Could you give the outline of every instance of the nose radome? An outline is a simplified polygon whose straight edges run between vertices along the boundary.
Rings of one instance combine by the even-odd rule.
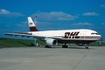
[[[102,40],[102,36],[100,34],[99,36],[100,40]]]

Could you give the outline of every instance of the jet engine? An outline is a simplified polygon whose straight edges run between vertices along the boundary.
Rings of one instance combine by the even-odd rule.
[[[58,41],[54,39],[50,38],[45,38],[45,40],[46,44],[50,46],[55,45],[59,44],[58,43]]]

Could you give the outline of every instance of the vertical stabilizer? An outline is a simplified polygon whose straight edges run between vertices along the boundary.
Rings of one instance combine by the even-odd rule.
[[[32,31],[38,31],[35,24],[30,16],[29,18],[28,16],[28,24],[31,32]]]

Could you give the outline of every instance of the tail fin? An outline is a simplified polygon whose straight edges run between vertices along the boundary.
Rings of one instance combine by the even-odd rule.
[[[28,24],[30,28],[30,31],[38,31],[35,24],[30,16],[29,18],[28,16]]]

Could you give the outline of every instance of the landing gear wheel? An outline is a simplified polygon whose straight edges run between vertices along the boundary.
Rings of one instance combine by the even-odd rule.
[[[85,44],[85,48],[88,49],[90,48],[86,45],[88,44]]]
[[[46,45],[45,48],[51,48],[51,46]]]
[[[63,45],[62,48],[68,48],[68,46],[67,45]]]
[[[84,47],[87,49],[89,49],[89,47]]]

